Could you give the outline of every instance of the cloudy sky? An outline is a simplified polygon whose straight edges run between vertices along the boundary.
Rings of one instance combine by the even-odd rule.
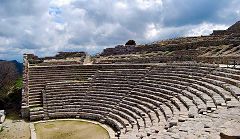
[[[91,54],[100,52],[107,47],[113,47],[118,44],[124,44],[127,40],[132,39],[136,40],[138,44],[148,43],[159,40],[181,36],[204,35],[210,34],[213,29],[225,29],[230,25],[240,20],[240,0],[0,0],[0,59],[11,60],[16,59],[21,62],[23,53],[34,53],[40,56],[45,56],[54,55],[60,51],[86,51]]]

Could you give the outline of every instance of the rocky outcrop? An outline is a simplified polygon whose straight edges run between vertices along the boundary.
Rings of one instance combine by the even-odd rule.
[[[239,33],[240,29],[240,21],[237,22],[231,26],[226,30],[214,30],[212,34],[213,35],[226,35],[235,34],[239,34],[240,32]]]

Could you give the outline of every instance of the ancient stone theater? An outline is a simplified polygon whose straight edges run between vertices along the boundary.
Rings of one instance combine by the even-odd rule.
[[[148,44],[136,44],[133,39],[124,45],[119,45],[113,48],[105,48],[102,53],[94,56],[90,56],[83,52],[59,52],[56,56],[41,58],[32,54],[24,54],[24,86],[22,94],[22,116],[34,121],[63,118],[71,118],[92,120],[106,125],[112,128],[115,133],[111,138],[130,139],[189,138],[224,138],[229,136],[234,137],[240,136],[240,104],[239,100],[240,96],[240,22],[237,22],[226,30],[215,30],[211,35],[205,36],[176,38],[162,41],[158,41]]]

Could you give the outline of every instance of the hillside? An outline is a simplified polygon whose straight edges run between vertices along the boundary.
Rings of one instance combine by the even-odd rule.
[[[18,62],[19,61],[13,60],[9,62],[14,63],[18,73],[21,74],[23,73],[23,64]]]
[[[21,84],[22,64],[17,62],[18,61],[2,61],[1,59],[0,64],[0,109],[1,109],[5,108],[8,104],[7,103],[14,99],[14,93],[18,92],[17,96],[18,95],[20,95],[19,93],[21,89]]]
[[[236,22],[235,24],[231,26],[226,30],[214,30],[212,34],[207,36],[189,37],[183,37],[166,40],[161,41],[157,41],[149,44],[135,45],[119,45],[114,48],[107,48],[99,55],[95,57],[94,63],[155,63],[163,62],[184,61],[192,61],[214,63],[222,63],[229,64],[240,63],[240,22]]]

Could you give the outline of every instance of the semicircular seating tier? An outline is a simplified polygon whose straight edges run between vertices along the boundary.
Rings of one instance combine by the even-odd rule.
[[[202,135],[205,133],[217,136],[222,131],[219,120],[223,122],[227,120],[233,115],[239,116],[240,106],[239,100],[240,94],[240,69],[228,68],[223,68],[216,65],[196,63],[173,63],[171,64],[157,64],[113,65],[85,65],[55,66],[30,66],[28,69],[27,84],[28,85],[27,104],[29,107],[31,121],[61,118],[82,118],[97,121],[109,125],[116,133],[116,137],[125,138],[171,138],[185,136],[190,133]]]

